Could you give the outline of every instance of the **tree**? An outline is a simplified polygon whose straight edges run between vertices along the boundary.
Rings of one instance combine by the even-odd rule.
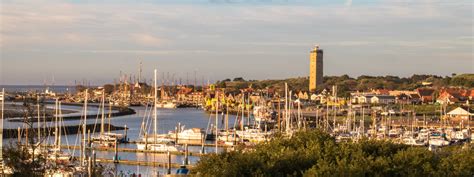
[[[44,165],[46,160],[42,154],[36,154],[30,152],[35,152],[41,146],[41,142],[37,138],[37,132],[35,128],[33,128],[33,124],[30,120],[30,118],[35,116],[34,111],[35,113],[34,105],[36,102],[36,100],[30,99],[25,99],[23,103],[23,122],[26,126],[25,132],[26,140],[24,145],[18,143],[14,144],[13,143],[3,149],[3,157],[5,161],[5,165],[13,170],[15,176],[37,176],[43,174],[45,170],[45,166]]]
[[[246,81],[241,77],[237,77],[233,79],[234,82],[239,81]]]
[[[114,85],[110,84],[106,84],[102,87],[104,88],[104,92],[107,94],[112,94],[114,90],[115,86],[114,88]]]
[[[88,88],[82,85],[76,85],[75,89],[77,93],[78,92],[82,92]]]
[[[246,150],[242,147],[238,147],[235,151],[203,156],[192,171],[203,176],[324,176],[471,176],[474,171],[474,151],[471,144],[465,147],[455,146],[444,148],[439,151],[432,152],[423,147],[411,147],[386,141],[362,139],[357,142],[346,142],[336,143],[334,138],[328,134],[319,130],[298,131],[291,139],[278,135],[273,139],[258,145],[251,150]]]

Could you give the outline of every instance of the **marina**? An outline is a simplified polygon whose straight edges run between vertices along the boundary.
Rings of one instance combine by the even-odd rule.
[[[252,100],[261,106],[245,107],[239,106],[234,113],[229,113],[229,104],[216,101],[210,110],[190,108],[157,108],[160,106],[133,106],[128,108],[134,113],[129,115],[112,115],[118,112],[106,107],[105,94],[102,92],[102,100],[88,107],[87,103],[81,104],[65,104],[65,108],[72,113],[60,114],[62,109],[61,102],[56,101],[55,105],[51,106],[53,102],[45,102],[45,107],[56,110],[56,114],[48,117],[43,114],[43,120],[37,121],[38,116],[30,118],[33,124],[32,129],[49,133],[40,149],[55,149],[51,152],[58,155],[49,158],[63,161],[71,159],[77,159],[86,163],[92,163],[92,161],[81,160],[87,152],[94,154],[95,162],[109,166],[113,163],[114,171],[130,171],[134,166],[148,169],[149,174],[134,172],[138,174],[151,175],[163,170],[168,172],[170,168],[177,169],[186,164],[187,169],[191,169],[200,158],[208,153],[231,151],[238,145],[250,148],[256,144],[271,141],[273,135],[277,132],[282,132],[288,137],[295,132],[307,129],[319,128],[328,132],[339,142],[356,141],[362,138],[379,139],[388,140],[392,142],[412,146],[423,146],[430,149],[469,142],[471,138],[469,128],[472,122],[466,122],[458,124],[437,121],[414,115],[393,115],[375,111],[369,107],[360,109],[352,110],[351,106],[343,108],[349,110],[345,117],[338,114],[340,107],[328,106],[315,109],[306,109],[299,100],[293,101],[286,90],[287,97],[279,100],[276,106],[273,98],[260,97],[258,101]],[[3,144],[11,144],[15,142],[27,143],[22,137],[27,137],[28,132],[20,122],[21,118],[9,118],[4,123],[5,127],[18,127],[18,129],[5,129],[5,138]],[[250,93],[248,98],[242,97],[241,103],[250,103]],[[87,114],[89,118],[85,125],[81,114]],[[66,129],[59,129],[52,131],[58,125]],[[219,96],[219,92],[215,91],[215,97]],[[215,128],[215,124],[219,126],[220,130]],[[154,160],[148,159],[151,154]],[[68,119],[69,116],[78,118]],[[14,105],[19,103],[9,102]],[[145,127],[151,127],[148,131]],[[185,128],[189,126],[195,128]]]
[[[0,177],[275,177],[390,176],[474,176],[474,73],[472,21],[473,2],[464,0],[407,1],[243,0],[127,0],[113,1],[57,0],[53,1],[35,0],[7,1],[0,2]]]

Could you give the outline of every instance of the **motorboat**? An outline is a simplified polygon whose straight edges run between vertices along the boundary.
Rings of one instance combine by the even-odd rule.
[[[160,103],[157,103],[156,107],[158,108],[173,109],[177,108],[177,104],[173,102],[168,102],[164,101]]]
[[[176,146],[174,142],[171,141],[169,142],[152,143],[150,144],[138,143],[137,145],[137,149],[142,150],[148,150],[162,152],[176,152],[180,151]]]
[[[179,140],[202,140],[205,134],[204,130],[200,128],[190,128],[192,129],[187,129],[180,131],[179,130],[177,134],[175,131],[171,131],[167,134],[170,138],[174,138]],[[177,138],[176,137],[177,135]]]
[[[423,146],[427,144],[425,142],[415,138],[411,137],[406,137],[402,139],[402,143],[406,145],[417,146]]]

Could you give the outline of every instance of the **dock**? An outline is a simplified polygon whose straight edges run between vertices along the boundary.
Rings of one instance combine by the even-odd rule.
[[[97,162],[102,163],[112,163],[128,165],[150,166],[163,167],[168,167],[168,163],[164,162],[143,161],[131,160],[117,160],[101,158],[97,158]],[[184,164],[175,163],[171,163],[171,168],[179,168]],[[189,164],[185,166],[189,169],[191,169],[195,166],[190,164]]]
[[[165,154],[169,152],[163,151],[143,150],[136,149],[130,148],[117,148],[117,152],[122,152],[141,153],[146,153]],[[98,146],[100,147],[92,147],[92,150],[95,151],[107,151],[114,152],[116,148],[112,147],[102,147]],[[69,145],[61,145],[61,149],[68,149],[81,150],[81,146]],[[206,154],[192,152],[188,152],[188,156],[194,156],[199,157],[204,155]],[[186,155],[186,153],[184,152],[170,152],[170,154],[175,155]],[[42,147],[54,147],[51,145],[45,145]]]

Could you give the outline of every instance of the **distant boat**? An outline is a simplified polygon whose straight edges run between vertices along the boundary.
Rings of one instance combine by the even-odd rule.
[[[168,102],[164,101],[160,103],[157,103],[156,107],[157,106],[159,108],[171,109],[175,109],[177,108],[177,104],[173,102]]]

